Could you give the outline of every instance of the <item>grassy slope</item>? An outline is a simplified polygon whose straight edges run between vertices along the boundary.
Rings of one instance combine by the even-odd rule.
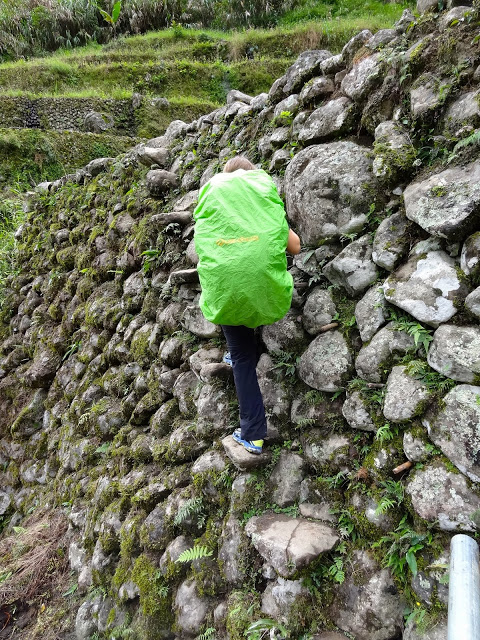
[[[176,23],[191,26],[227,29],[296,24],[300,20],[336,17],[349,18],[378,16],[390,22],[398,15],[399,5],[378,0],[335,0],[328,2],[313,0],[231,0],[227,3],[223,0],[198,1],[182,0],[123,0],[121,13],[114,29],[105,22],[92,0],[0,0],[0,60],[13,59],[27,55],[38,55],[43,51],[53,51],[61,47],[71,48],[93,40],[104,42],[121,33],[144,33],[149,30],[163,28]],[[108,11],[111,10],[114,0],[98,0],[98,4]]]

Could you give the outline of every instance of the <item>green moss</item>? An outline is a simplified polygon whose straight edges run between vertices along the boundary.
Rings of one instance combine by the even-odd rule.
[[[229,596],[227,602],[227,607],[226,628],[231,640],[244,640],[246,631],[252,622],[262,617],[260,606],[260,594],[256,592],[233,591]]]
[[[131,579],[138,587],[140,594],[140,607],[143,614],[150,617],[161,617],[164,624],[169,620],[173,622],[171,599],[167,586],[164,582],[151,558],[142,553],[135,561],[131,574]]]

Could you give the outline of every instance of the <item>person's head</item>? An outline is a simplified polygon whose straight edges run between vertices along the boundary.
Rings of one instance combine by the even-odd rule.
[[[256,168],[248,159],[243,156],[236,156],[228,160],[224,167],[223,172],[228,173],[233,172],[239,169],[250,170],[255,170]]]

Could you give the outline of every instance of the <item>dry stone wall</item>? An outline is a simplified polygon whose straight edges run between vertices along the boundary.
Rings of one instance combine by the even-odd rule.
[[[2,316],[0,354],[0,513],[9,516],[10,528],[39,504],[66,510],[70,523],[70,561],[84,599],[76,617],[76,638],[120,637],[193,638],[214,627],[217,638],[241,639],[250,623],[266,616],[287,627],[294,638],[377,640],[416,640],[423,636],[418,620],[428,620],[428,638],[446,639],[444,615],[448,592],[445,575],[452,532],[476,532],[480,526],[478,427],[480,423],[479,230],[480,138],[478,8],[454,7],[437,14],[435,2],[417,19],[408,11],[391,30],[358,33],[336,57],[325,51],[306,51],[267,94],[251,97],[231,92],[227,105],[191,123],[173,121],[164,134],[120,157],[100,159],[56,182],[39,185],[27,202],[28,218],[16,234],[18,266]],[[305,249],[289,263],[295,286],[291,310],[283,320],[259,332],[262,346],[258,374],[268,416],[269,440],[262,456],[248,455],[229,435],[236,423],[235,393],[220,331],[200,315],[192,216],[199,189],[235,153],[242,153],[273,174],[285,201],[290,224],[299,232]],[[403,476],[392,470],[410,461]],[[415,610],[404,625],[406,604]]]

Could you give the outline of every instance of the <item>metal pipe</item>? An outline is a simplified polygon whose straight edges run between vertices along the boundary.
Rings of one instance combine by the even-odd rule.
[[[448,640],[480,640],[480,576],[479,553],[477,542],[471,537],[464,535],[455,535],[451,540],[451,552],[449,582],[448,625]]]

